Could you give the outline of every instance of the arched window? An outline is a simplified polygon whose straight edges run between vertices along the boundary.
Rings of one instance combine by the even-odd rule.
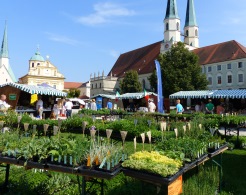
[[[91,89],[93,89],[93,84],[91,84]]]
[[[179,22],[177,22],[176,25],[177,30],[179,30]]]
[[[198,30],[196,28],[195,32],[195,36],[198,36]]]
[[[169,30],[169,23],[166,23],[166,31]]]
[[[34,67],[34,63],[32,63],[32,67]]]
[[[190,31],[186,30],[186,36],[189,36],[189,32]]]
[[[144,79],[142,81],[142,85],[143,89],[145,89],[146,83]]]
[[[97,82],[95,85],[95,88],[97,88]]]

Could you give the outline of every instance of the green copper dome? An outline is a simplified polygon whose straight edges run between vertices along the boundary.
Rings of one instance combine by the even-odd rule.
[[[43,57],[42,57],[38,51],[35,53],[36,54],[32,56],[30,60],[33,61],[45,61]]]

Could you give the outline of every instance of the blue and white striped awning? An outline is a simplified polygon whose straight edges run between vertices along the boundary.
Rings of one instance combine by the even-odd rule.
[[[219,90],[215,91],[213,95],[211,96],[214,98],[226,98],[239,99],[246,98],[246,90],[244,89],[236,89],[234,90]]]
[[[19,89],[28,93],[32,94],[49,95],[55,96],[66,97],[67,95],[68,94],[57,89],[50,87],[39,86],[23,84],[13,83],[7,83],[5,84],[0,85],[0,89],[1,87],[10,86],[11,86]]]
[[[116,97],[116,95],[102,94],[98,94],[94,96],[90,97],[93,98],[98,97],[98,96],[111,99],[116,99],[116,98],[121,100],[122,99],[140,99],[144,97],[144,95],[145,97],[144,92],[139,92],[135,93],[127,93],[120,95]],[[158,95],[152,92],[145,92],[149,95],[153,95],[156,96]]]
[[[173,94],[172,93],[169,97],[170,99],[185,98],[212,98],[212,96],[216,90],[201,90],[199,91],[183,91],[177,92]]]
[[[174,93],[169,96],[170,99],[185,98],[211,98],[215,99],[222,98],[226,98],[239,99],[246,98],[246,89],[236,89],[234,90],[210,90],[192,91],[182,91]]]
[[[136,93],[126,93],[119,96],[119,99],[140,99],[144,97],[145,97],[145,96],[144,92],[138,92]],[[156,96],[158,95],[152,92],[145,92],[149,95],[153,95]]]

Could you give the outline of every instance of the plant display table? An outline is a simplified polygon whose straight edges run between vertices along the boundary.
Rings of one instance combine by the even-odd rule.
[[[127,168],[123,168],[122,170],[125,175],[131,177],[138,179],[142,181],[150,183],[157,186],[163,186],[167,189],[167,193],[169,194],[173,194],[173,193],[174,192],[170,193],[170,186],[175,182],[181,178],[182,178],[183,173],[184,173],[190,170],[207,161],[211,159],[215,164],[219,166],[220,170],[220,184],[221,186],[222,170],[221,160],[220,158],[220,162],[216,162],[216,161],[212,159],[213,157],[221,154],[226,150],[228,149],[228,148],[227,144],[225,144],[220,147],[212,152],[204,155],[192,162],[184,165],[176,174],[169,177],[163,177],[159,175],[150,173],[148,172],[143,172],[136,170]],[[174,194],[179,194],[179,192],[175,192]],[[182,186],[182,181],[181,184]]]

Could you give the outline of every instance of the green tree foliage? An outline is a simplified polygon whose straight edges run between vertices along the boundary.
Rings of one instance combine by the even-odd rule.
[[[69,89],[69,91],[63,91],[67,93],[67,98],[73,98],[81,96],[80,95],[80,90],[78,89]]]
[[[139,81],[138,77],[138,73],[136,71],[132,70],[131,70],[127,72],[126,71],[124,79],[121,81],[120,82],[120,89],[121,93],[130,93],[139,92],[143,91],[141,84]]]
[[[163,93],[165,97],[168,97],[169,95],[179,91],[203,90],[207,89],[208,82],[206,78],[206,75],[201,72],[201,66],[199,65],[198,56],[192,52],[185,48],[185,43],[179,42],[175,45],[173,45],[171,49],[165,53],[158,56],[158,61],[160,62],[161,68]],[[157,89],[157,80],[156,71],[148,78],[152,87],[153,88]]]

